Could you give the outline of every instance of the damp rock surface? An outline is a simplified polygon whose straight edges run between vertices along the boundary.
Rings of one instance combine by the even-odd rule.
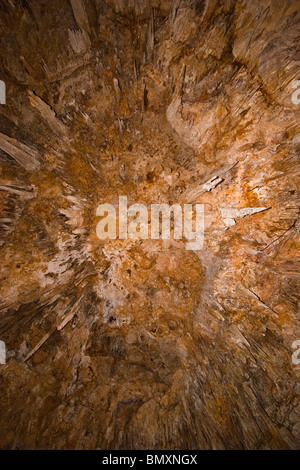
[[[292,101],[293,83],[299,79],[300,4],[298,0],[173,0],[105,0],[35,1],[2,0],[0,6],[0,79],[6,83],[6,105],[0,105],[0,339],[6,345],[6,364],[0,364],[0,449],[298,449],[300,440],[299,399],[299,365],[292,363],[292,343],[300,338],[298,303],[299,275],[299,195],[300,105]],[[110,203],[118,207],[119,196],[127,196],[128,204],[205,204],[205,235],[202,250],[187,250],[184,240],[99,240],[96,234],[98,204]]]

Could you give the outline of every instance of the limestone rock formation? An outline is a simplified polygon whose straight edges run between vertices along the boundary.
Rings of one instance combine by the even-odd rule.
[[[0,339],[6,345],[6,364],[0,364],[0,448],[15,449],[295,449],[300,447],[299,392],[299,364],[292,362],[292,343],[300,339],[298,304],[299,272],[299,194],[300,106],[293,83],[300,79],[300,1],[291,0],[2,0],[0,4],[0,79],[6,84],[6,104],[0,104],[0,257]],[[119,196],[127,196],[129,204],[205,204],[205,240],[202,250],[186,250],[185,240],[121,239],[99,240],[96,234],[98,204],[118,204]]]

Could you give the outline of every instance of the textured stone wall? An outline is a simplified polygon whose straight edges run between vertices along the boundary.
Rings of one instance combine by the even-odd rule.
[[[6,343],[7,363],[0,365],[0,448],[24,449],[299,449],[299,365],[292,363],[292,343],[300,338],[298,303],[299,273],[299,194],[300,104],[292,102],[293,83],[300,78],[300,51],[299,46],[300,2],[296,0],[50,0],[2,0],[0,6],[0,79],[6,84],[6,105],[0,104],[0,339]],[[183,240],[99,240],[96,235],[96,207],[103,202],[117,205],[119,196],[125,195],[131,203],[200,203],[205,205],[205,239],[202,251],[187,251]]]

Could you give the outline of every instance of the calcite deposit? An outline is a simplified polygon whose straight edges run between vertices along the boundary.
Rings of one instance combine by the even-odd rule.
[[[0,364],[0,449],[300,449],[299,378],[300,365],[293,344],[300,339],[298,304],[299,272],[299,197],[300,103],[300,1],[294,0],[0,0],[0,80],[5,84],[6,104],[0,104],[0,340],[6,344],[6,364]],[[203,249],[187,251],[185,239],[98,239],[96,209],[101,203],[118,206],[119,196],[126,196],[129,204],[204,204],[205,228]]]

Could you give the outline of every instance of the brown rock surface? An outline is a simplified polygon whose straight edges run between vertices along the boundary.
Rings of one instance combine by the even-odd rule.
[[[292,103],[293,81],[300,79],[300,1],[290,0],[129,0],[51,0],[2,0],[0,6],[0,77],[7,85],[6,105],[0,105],[0,257],[0,339],[7,344],[7,365],[0,365],[0,448],[35,449],[292,449],[300,448],[299,391],[299,366],[292,363],[292,343],[300,338],[298,306],[299,270],[299,193],[300,105]],[[126,195],[130,203],[205,203],[205,239],[202,251],[186,251],[183,240],[99,240],[96,235],[96,207],[102,203],[118,204],[118,197]],[[262,208],[245,216],[244,208]]]

